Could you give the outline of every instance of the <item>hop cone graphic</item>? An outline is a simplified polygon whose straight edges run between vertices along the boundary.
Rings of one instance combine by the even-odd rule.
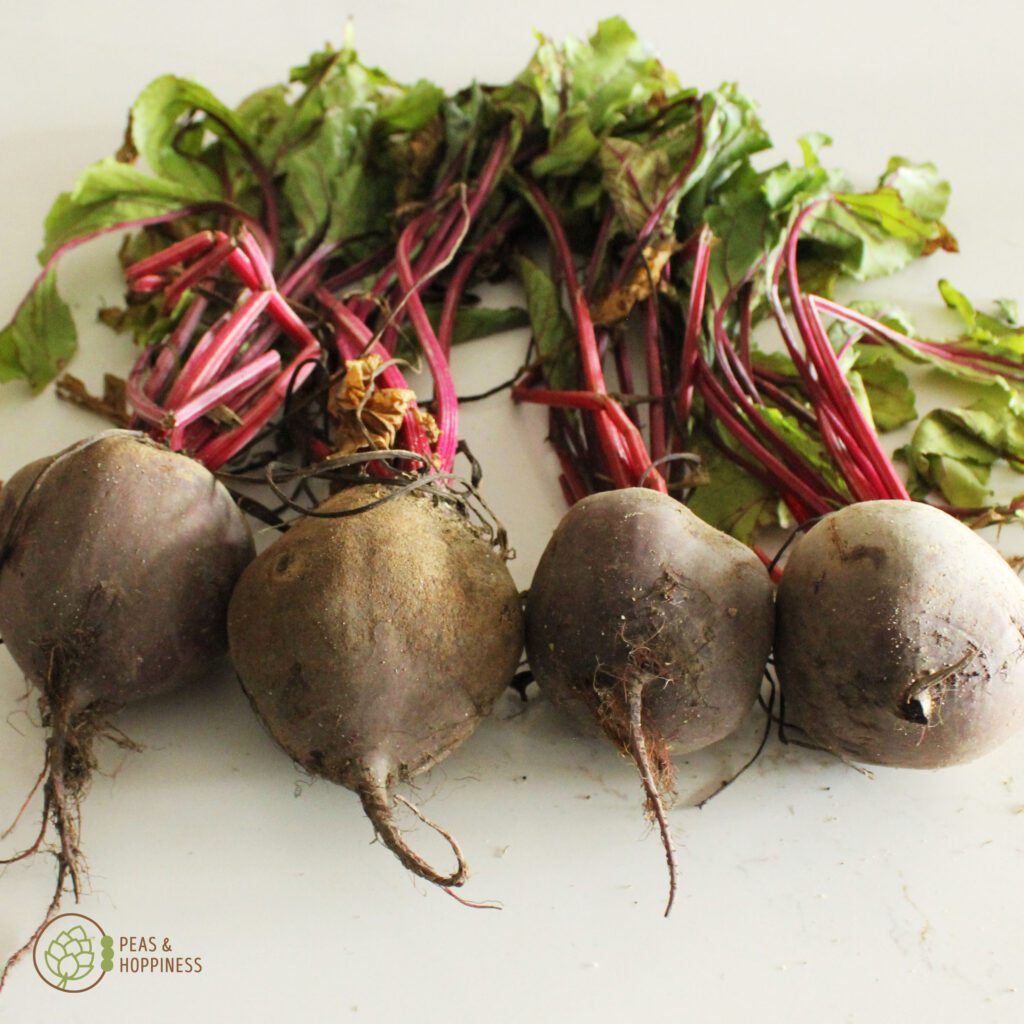
[[[85,978],[94,968],[93,944],[81,926],[75,926],[67,930],[60,932],[49,944],[44,954],[44,958],[48,969],[59,981],[59,988],[66,988],[68,983]]]

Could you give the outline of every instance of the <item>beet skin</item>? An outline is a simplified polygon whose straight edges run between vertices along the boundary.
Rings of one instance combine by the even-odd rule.
[[[274,739],[303,769],[358,792],[380,838],[410,870],[442,886],[459,885],[468,875],[460,851],[447,833],[460,865],[449,875],[435,870],[406,845],[392,817],[390,790],[441,761],[474,731],[512,679],[522,651],[522,617],[519,595],[503,559],[448,500],[411,492],[346,518],[306,517],[267,550],[246,570],[232,599],[229,615],[230,648],[245,692]],[[355,510],[389,495],[389,488],[371,483],[344,490],[317,508],[319,515]]]
[[[200,463],[170,451],[131,431],[103,432],[20,469],[0,491],[0,635],[12,658],[40,695],[42,722],[48,733],[44,765],[36,785],[44,793],[41,825],[34,844],[1,864],[25,859],[43,850],[48,827],[53,824],[58,869],[55,893],[42,926],[7,962],[0,983],[58,910],[67,880],[77,897],[80,890],[79,801],[94,768],[93,741],[97,735],[121,736],[110,720],[119,708],[138,699],[202,680],[227,654],[226,618],[229,596],[241,572],[255,554],[248,524],[224,487]]]
[[[944,512],[919,502],[887,500],[858,503],[828,515],[794,545],[779,586],[775,658],[787,721],[819,745],[849,760],[893,766],[933,768],[971,760],[994,748],[1024,724],[1024,586],[997,551],[966,526]]]
[[[586,732],[601,731],[637,763],[648,798],[648,809],[660,823],[674,891],[674,861],[661,798],[672,791],[670,751],[695,751],[728,735],[738,727],[757,697],[773,635],[773,586],[760,560],[741,543],[709,526],[676,500],[648,489],[631,488],[594,494],[576,503],[561,521],[539,563],[527,601],[527,649],[531,669],[542,690]]]

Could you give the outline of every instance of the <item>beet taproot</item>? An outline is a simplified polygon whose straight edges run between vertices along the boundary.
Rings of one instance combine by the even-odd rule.
[[[521,601],[504,559],[448,500],[422,493],[405,493],[365,511],[357,511],[390,496],[386,485],[364,484],[338,492],[292,528],[254,561],[242,576],[231,602],[228,619],[231,651],[243,688],[276,743],[304,770],[357,792],[379,838],[409,870],[441,887],[462,885],[469,872],[455,839],[411,809],[446,838],[456,855],[457,867],[447,874],[434,868],[406,844],[392,815],[392,789],[440,762],[476,729],[513,677],[524,642]]]
[[[2,864],[24,859],[41,850],[49,822],[57,835],[57,886],[47,919],[56,911],[68,879],[76,898],[80,893],[81,857],[78,842],[79,802],[94,767],[93,740],[107,731],[118,709],[138,699],[201,680],[227,655],[226,611],[234,584],[255,553],[249,526],[224,487],[200,463],[165,449],[133,431],[103,432],[20,469],[0,491],[0,636],[19,669],[39,692],[42,720],[47,732],[45,763],[36,788],[43,786],[42,827],[31,847]],[[24,949],[9,960],[5,975]]]
[[[632,488],[594,494],[576,503],[561,521],[540,560],[527,599],[527,650],[531,670],[542,691],[585,732],[601,732],[636,763],[643,781],[649,809],[660,825],[670,872],[669,912],[676,887],[674,854],[662,800],[672,789],[671,751],[692,752],[724,738],[739,726],[756,699],[770,649],[773,630],[773,587],[765,567],[747,547],[703,522],[678,501],[652,490]]]
[[[1024,724],[1024,585],[994,548],[949,514],[920,502],[881,500],[855,504],[827,516],[795,543],[779,583],[775,660],[788,724],[803,730],[813,742],[849,760],[891,766],[935,768],[971,760],[991,750]]]

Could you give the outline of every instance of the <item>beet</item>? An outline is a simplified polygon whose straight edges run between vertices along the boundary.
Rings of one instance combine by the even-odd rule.
[[[522,617],[519,595],[502,557],[450,502],[421,492],[394,496],[385,485],[365,484],[339,492],[287,532],[246,570],[232,599],[229,614],[230,649],[245,692],[274,739],[302,769],[356,791],[379,837],[411,872],[444,887],[462,885],[469,872],[453,837],[427,821],[449,841],[459,863],[451,873],[439,872],[406,845],[392,816],[391,790],[441,761],[475,730],[512,678],[522,651]],[[367,511],[338,518],[389,496],[393,498]]]
[[[675,864],[662,800],[673,784],[670,751],[692,752],[727,736],[738,727],[756,699],[771,645],[773,626],[773,586],[764,566],[747,547],[703,522],[678,501],[651,490],[632,488],[594,494],[574,504],[555,531],[539,563],[527,600],[527,648],[531,669],[542,690],[586,732],[602,732],[637,764],[647,794],[648,808],[660,824],[671,876],[667,915],[675,890]]]
[[[811,741],[849,760],[893,766],[933,768],[971,760],[994,748],[1024,724],[1024,586],[1000,555],[978,535],[946,513],[919,502],[887,500],[855,504],[829,515],[795,543],[779,585],[775,659],[788,724],[803,730]]]
[[[78,804],[95,766],[92,743],[124,704],[203,679],[227,655],[226,612],[233,585],[255,553],[248,525],[229,495],[205,467],[129,431],[108,431],[21,468],[0,491],[0,636],[20,670],[39,692],[42,721],[48,732],[44,768],[36,785],[43,785],[43,816],[37,839],[30,848],[3,863],[26,858],[41,849],[49,821],[59,837],[57,889],[47,919],[56,911],[68,879],[77,900],[81,883],[81,856],[78,844]],[[5,975],[24,949],[9,960]]]

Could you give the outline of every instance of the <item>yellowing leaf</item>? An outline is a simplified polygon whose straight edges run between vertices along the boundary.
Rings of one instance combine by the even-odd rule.
[[[646,300],[652,293],[652,286],[658,284],[669,258],[683,246],[674,239],[666,239],[643,249],[643,260],[625,285],[610,292],[590,310],[595,325],[606,325],[616,323],[629,315],[636,303]]]
[[[410,405],[415,399],[415,393],[409,389],[395,388],[375,388],[375,378],[382,365],[382,358],[372,354],[364,358],[346,361],[346,374],[332,389],[328,402],[329,412],[337,423],[335,435],[335,455],[345,455],[368,449],[388,449],[393,447],[396,435]]]

